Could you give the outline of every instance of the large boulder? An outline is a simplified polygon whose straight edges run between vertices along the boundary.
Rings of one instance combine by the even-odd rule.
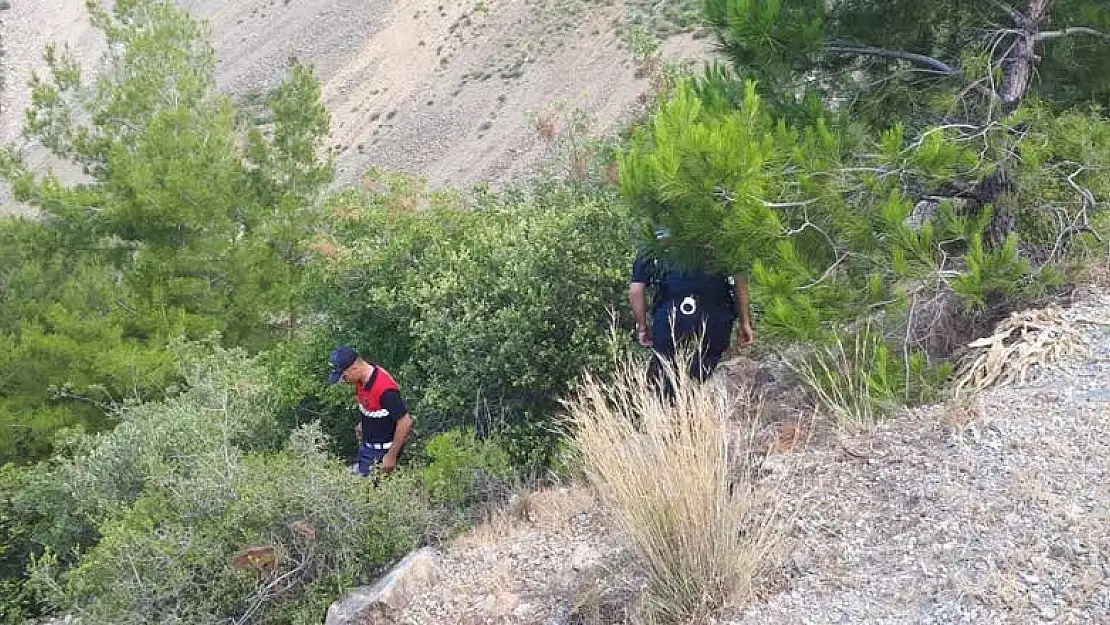
[[[327,611],[325,625],[369,625],[400,623],[400,615],[409,597],[430,587],[438,574],[438,553],[432,548],[423,548],[411,553],[374,584],[353,589],[346,596],[332,604]]]

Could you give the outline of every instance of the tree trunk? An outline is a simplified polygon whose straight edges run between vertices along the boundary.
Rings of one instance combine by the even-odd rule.
[[[1015,15],[1015,26],[1017,39],[1003,63],[1003,79],[998,94],[1002,104],[1002,112],[1009,116],[1020,104],[1028,89],[1036,62],[1035,46],[1038,34],[1044,24],[1054,0],[1030,0],[1023,13]]]
[[[1018,108],[1028,91],[1037,61],[1035,49],[1038,35],[1045,23],[1054,0],[1030,0],[1023,12],[1014,14],[1016,40],[1002,62],[1003,73],[1002,82],[998,90],[1003,115],[1008,116]],[[995,174],[980,182],[974,194],[979,206],[990,204],[994,205],[994,212],[986,233],[985,242],[989,247],[996,247],[1003,244],[1016,225],[1016,219],[1010,210],[998,204],[996,200],[1013,189],[1007,173],[1007,164],[1003,161]]]

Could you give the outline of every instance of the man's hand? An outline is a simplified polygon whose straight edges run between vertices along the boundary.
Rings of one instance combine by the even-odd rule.
[[[749,321],[743,321],[737,329],[737,336],[738,342],[741,347],[750,347],[754,342],[755,334]]]
[[[354,429],[356,438],[360,444],[363,440],[363,435],[361,421],[356,425]]]
[[[735,310],[740,322],[737,331],[737,341],[741,347],[749,347],[754,343],[755,335],[751,325],[749,294],[747,279],[743,274],[738,274],[733,277],[734,287]]]
[[[645,324],[638,325],[638,339],[640,344],[645,347],[653,347],[653,342],[650,327]]]
[[[384,474],[389,474],[396,468],[398,460],[397,455],[391,452],[385,455],[382,461],[381,469]]]

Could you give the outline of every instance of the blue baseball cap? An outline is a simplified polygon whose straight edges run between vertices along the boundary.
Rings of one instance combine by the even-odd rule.
[[[329,384],[334,385],[340,381],[345,370],[355,363],[359,356],[358,352],[354,348],[344,345],[337,348],[331,355],[329,361],[333,369],[329,376]]]

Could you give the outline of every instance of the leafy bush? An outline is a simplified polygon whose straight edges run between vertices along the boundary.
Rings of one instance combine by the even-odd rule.
[[[432,520],[417,476],[395,475],[378,487],[352,474],[326,451],[327,441],[315,423],[302,426],[283,444],[279,438],[274,396],[264,367],[241,351],[182,343],[176,349],[187,388],[166,401],[133,405],[120,410],[120,424],[110,433],[76,439],[64,447],[66,456],[21,474],[19,495],[0,498],[0,524],[17,514],[14,537],[31,536],[13,544],[34,556],[29,585],[41,607],[82,615],[91,622],[157,622],[224,623],[238,619],[280,623],[314,621],[345,586],[365,581],[415,545]]]
[[[809,357],[794,365],[795,370],[840,427],[850,429],[873,426],[879,419],[900,406],[921,404],[939,399],[941,386],[951,373],[952,367],[950,363],[931,364],[924,352],[914,351],[907,359],[894,353],[886,342],[868,329],[856,332],[848,348],[840,337],[830,346],[818,346]]]
[[[454,429],[430,438],[422,449],[426,464],[419,469],[422,482],[434,501],[450,503],[463,506],[494,497],[511,486],[512,467],[505,451],[493,441],[477,439],[472,429]]]
[[[101,526],[102,541],[82,558],[79,567],[59,576],[59,590],[47,593],[52,601],[94,622],[143,623],[315,622],[342,588],[365,580],[414,547],[428,520],[416,482],[410,479],[389,479],[378,489],[348,472],[324,451],[325,441],[317,428],[306,426],[296,431],[285,451],[271,454],[237,453],[232,449],[216,449],[193,474],[166,476],[153,482],[122,516]],[[37,574],[44,575],[50,559],[38,564]]]
[[[62,428],[102,429],[110,420],[105,407],[126,398],[153,398],[175,379],[171,353],[165,348],[166,335],[176,330],[174,320],[145,318],[135,310],[143,307],[131,290],[119,282],[106,265],[70,252],[44,223],[0,218],[0,351],[0,462],[28,462],[46,456],[52,447],[55,432]]]
[[[324,428],[342,441],[351,441],[350,388],[324,389],[324,360],[337,341],[348,342],[397,376],[422,437],[460,425],[473,425],[480,436],[508,427],[537,434],[556,409],[556,397],[567,391],[584,366],[603,367],[608,359],[612,313],[624,308],[632,248],[624,205],[611,195],[557,185],[479,195],[469,204],[451,192],[430,193],[412,179],[400,176],[374,176],[365,181],[369,191],[346,190],[329,201],[327,230],[315,246],[321,259],[309,270],[310,300],[317,326],[293,360],[304,367],[279,367],[282,392],[292,406],[313,395],[332,408]],[[555,437],[530,436],[517,438],[553,446]]]
[[[14,625],[21,622],[28,616],[35,616],[33,598],[22,582],[26,563],[33,553],[33,545],[31,539],[31,523],[19,499],[28,486],[28,470],[14,465],[0,466],[0,534],[4,539],[0,544],[0,623]]]

